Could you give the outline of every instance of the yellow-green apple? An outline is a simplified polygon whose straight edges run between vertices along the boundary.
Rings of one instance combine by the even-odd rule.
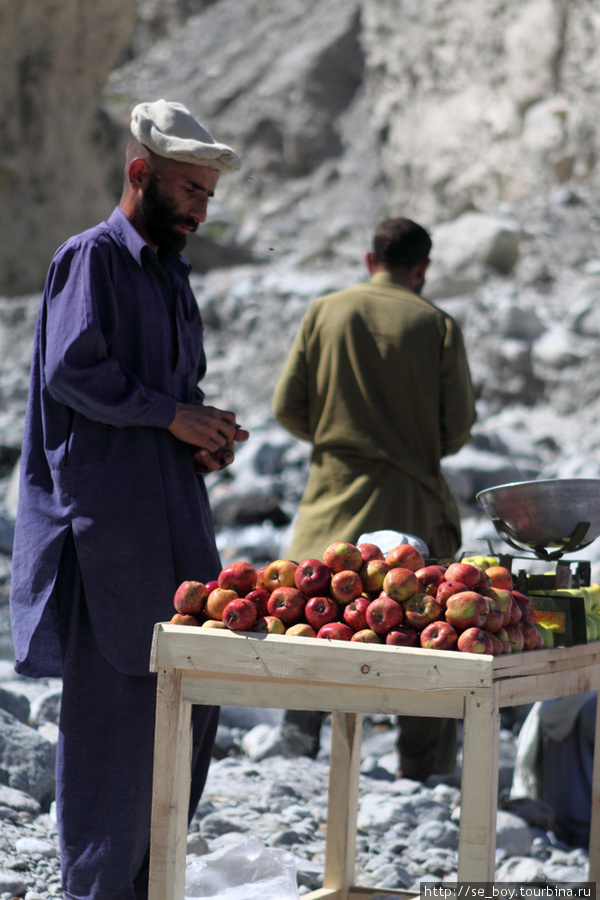
[[[208,595],[205,606],[205,613],[211,619],[222,620],[223,611],[228,603],[239,596],[234,590],[217,587],[212,591]]]
[[[244,597],[248,593],[253,590],[256,584],[256,571],[253,565],[247,561],[243,560],[231,563],[224,567],[219,574],[218,579],[218,583],[220,588],[234,590],[240,597]]]
[[[496,633],[489,633],[492,640],[492,652],[494,656],[498,655],[502,655],[504,652],[504,645],[502,641],[498,638]]]
[[[408,569],[414,572],[424,567],[424,557],[417,549],[410,544],[406,543],[397,545],[386,553],[384,559],[390,568],[395,568],[400,567]]]
[[[445,580],[440,583],[436,592],[436,599],[445,610],[447,599],[454,594],[463,592],[468,590],[467,586],[460,582],[450,582]]]
[[[457,642],[457,649],[462,652],[485,654],[493,655],[493,650],[494,646],[491,638],[491,634],[476,626],[471,626],[460,633]]]
[[[502,588],[506,590],[513,590],[514,585],[512,574],[509,569],[503,566],[497,565],[488,567],[485,571],[491,582],[494,587]]]
[[[383,589],[385,593],[398,602],[402,602],[417,593],[419,589],[419,583],[413,570],[405,567],[396,566],[390,569],[384,579]]]
[[[170,620],[169,624],[192,626],[196,626],[196,627],[200,625],[198,618],[191,614],[179,613],[175,613]]]
[[[490,587],[483,590],[483,595],[496,605],[502,610],[503,616],[502,627],[504,627],[509,623],[511,616],[513,600],[512,592],[504,589]]]
[[[511,652],[518,652],[524,650],[524,637],[520,621],[515,624],[509,623],[504,629],[511,644]]]
[[[523,636],[523,650],[529,650],[538,649],[539,645],[539,635],[536,626],[526,621],[521,621],[520,626]]]
[[[455,594],[447,599],[445,614],[445,619],[459,631],[474,627],[482,628],[489,612],[488,600],[476,592],[470,590]]]
[[[327,565],[321,560],[310,558],[301,561],[298,565],[295,572],[295,586],[307,597],[323,596],[328,593],[331,579],[331,571]]]
[[[332,575],[330,589],[331,595],[339,604],[343,606],[360,596],[363,592],[363,585],[358,572],[351,570],[341,570]]]
[[[424,628],[420,635],[420,646],[427,649],[448,650],[453,650],[457,643],[458,637],[458,633],[448,622],[442,621],[433,621]]]
[[[363,596],[360,596],[346,605],[343,609],[343,620],[356,632],[363,630],[367,628],[366,610],[370,604],[371,600]]]
[[[295,624],[302,618],[305,606],[307,601],[303,594],[295,587],[285,586],[277,588],[271,593],[267,606],[269,615],[275,616],[283,621],[287,625]]]
[[[382,638],[369,628],[365,628],[358,631],[354,632],[350,640],[356,642],[375,643],[383,643]]]
[[[445,575],[446,567],[439,565],[429,565],[417,570],[415,574],[419,583],[419,591],[435,597],[439,586],[445,579]]]
[[[383,552],[378,545],[366,542],[367,543],[361,543],[357,545],[362,557],[363,563],[371,559],[378,559],[383,560],[384,556]]]
[[[350,641],[354,632],[346,623],[340,622],[331,622],[322,626],[317,633],[317,638],[335,640]]]
[[[404,621],[404,611],[401,605],[390,597],[383,594],[370,603],[365,613],[368,627],[380,635],[384,635],[388,633],[391,628],[401,625]]]
[[[204,628],[226,629],[226,625],[221,620],[208,619],[203,622],[201,627]]]
[[[410,626],[398,626],[390,630],[385,637],[386,644],[398,646],[419,646],[419,634],[415,629]]]
[[[289,626],[285,631],[286,636],[295,636],[316,638],[316,632],[310,624],[301,622]]]
[[[443,619],[444,615],[444,611],[441,606],[434,597],[424,593],[418,593],[407,600],[403,603],[405,622],[419,632],[432,622]]]
[[[554,635],[551,629],[541,623],[537,623],[536,628],[542,639],[544,648],[550,648],[554,647]]]
[[[496,632],[494,636],[499,639],[502,645],[503,650],[501,651],[505,654],[512,652],[512,645],[510,641],[507,633],[504,627],[502,627]]]
[[[268,563],[262,576],[263,587],[270,592],[280,587],[295,587],[295,575],[297,564],[291,560],[279,559]]]
[[[385,576],[390,569],[383,559],[371,559],[364,562],[358,573],[363,585],[364,591],[369,594],[379,594],[383,588],[383,583]]]
[[[337,602],[332,598],[327,595],[322,597],[313,597],[307,600],[304,610],[304,616],[307,621],[317,632],[322,625],[339,620],[340,608]]]
[[[504,625],[504,613],[497,600],[493,597],[487,596],[486,598],[488,602],[488,615],[485,621],[481,627],[485,630],[491,633],[497,632]]]
[[[257,618],[257,611],[256,607],[251,601],[244,598],[236,598],[228,603],[223,610],[222,619],[227,628],[233,631],[250,631],[255,623]]]
[[[252,629],[253,632],[263,633],[284,634],[286,627],[284,623],[277,617],[268,615],[257,619],[257,620]]]
[[[334,574],[343,570],[350,570],[358,572],[362,565],[363,559],[360,551],[357,546],[349,542],[343,541],[335,541],[328,546],[323,554],[323,560]]]
[[[183,615],[199,615],[203,612],[208,593],[207,589],[205,584],[197,581],[185,581],[180,584],[175,593],[173,601],[174,606],[177,612]]]
[[[468,563],[477,567],[484,571],[489,567],[498,565],[498,560],[494,557],[478,555],[472,556],[463,556],[460,561],[464,563]]]
[[[244,599],[250,600],[255,606],[257,611],[257,618],[260,618],[268,614],[268,610],[267,606],[270,594],[265,588],[256,588],[248,593]]]
[[[475,590],[479,584],[481,575],[481,570],[477,567],[466,563],[456,562],[450,564],[446,570],[445,575],[445,580],[451,582],[459,582],[465,584],[468,590]]]

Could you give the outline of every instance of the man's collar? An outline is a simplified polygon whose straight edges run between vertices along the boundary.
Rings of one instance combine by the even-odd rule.
[[[147,247],[153,254],[153,251],[135,228],[122,210],[117,206],[113,211],[108,220],[109,225],[117,233],[132,256],[141,268],[143,265],[142,254]],[[163,261],[168,266],[172,264],[179,264],[189,271],[191,267],[187,259],[180,254],[177,253],[167,254]]]
[[[385,284],[392,285],[415,293],[403,280],[399,275],[388,270],[377,270],[371,277],[371,282],[378,284]]]

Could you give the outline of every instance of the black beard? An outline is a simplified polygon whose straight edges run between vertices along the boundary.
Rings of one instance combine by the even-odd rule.
[[[175,231],[175,225],[184,224],[197,227],[194,220],[177,214],[174,204],[168,199],[160,195],[158,189],[158,179],[153,177],[143,193],[141,209],[144,226],[150,238],[161,252],[180,252],[186,246],[187,235]]]

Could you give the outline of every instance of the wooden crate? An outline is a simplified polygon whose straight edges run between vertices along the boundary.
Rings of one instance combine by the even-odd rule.
[[[324,887],[305,896],[307,900],[368,900],[383,892],[354,885],[356,830],[362,713],[463,718],[464,722],[461,812],[458,861],[458,881],[487,882],[494,881],[500,720],[500,709],[600,688],[600,643],[533,651],[497,657],[493,656],[283,636],[240,633],[159,623],[155,629],[150,667],[158,676],[149,900],[184,900],[184,888],[191,745],[190,722],[191,704],[205,704],[332,711],[332,728]],[[594,761],[593,807],[589,881],[600,880],[600,752]],[[411,896],[410,891],[385,889],[386,895]],[[600,715],[595,736],[600,747]]]

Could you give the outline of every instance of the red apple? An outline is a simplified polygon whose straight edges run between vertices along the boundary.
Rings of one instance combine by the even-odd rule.
[[[306,598],[297,588],[289,586],[276,588],[271,594],[267,606],[269,615],[275,616],[283,621],[287,625],[296,624],[302,617],[306,603]]]
[[[370,543],[361,543],[357,545],[362,557],[363,563],[371,559],[377,559],[382,560],[384,559],[384,555],[381,549],[376,544]]]
[[[366,610],[372,601],[368,598],[361,596],[346,605],[343,609],[343,620],[356,632],[367,628]]]
[[[493,586],[490,579],[484,571],[481,571],[479,581],[473,589],[480,593],[485,594],[485,591]]]
[[[501,627],[494,635],[494,637],[501,641],[502,647],[502,652],[505,654],[512,652],[512,645],[509,639],[509,637],[504,627]]]
[[[285,632],[286,636],[295,636],[316,638],[316,633],[313,627],[307,623],[297,623],[288,627]]]
[[[253,565],[249,562],[244,560],[231,563],[223,568],[219,574],[218,579],[219,588],[234,590],[240,597],[244,597],[248,593],[253,590],[256,584],[256,571]]]
[[[488,615],[489,607],[487,599],[474,591],[467,591],[455,594],[448,598],[445,613],[446,620],[458,630],[461,631],[471,627],[482,627]]]
[[[222,629],[226,630],[226,625],[220,620],[208,619],[203,622],[201,627],[209,629],[212,628],[218,629]]]
[[[169,624],[192,626],[199,626],[200,622],[194,615],[181,613],[175,613],[170,620]]]
[[[390,568],[395,568],[400,567],[408,569],[414,572],[424,567],[424,559],[421,553],[414,547],[410,544],[406,543],[400,544],[388,551],[384,558]]]
[[[343,570],[349,570],[358,572],[362,565],[363,561],[361,553],[357,546],[351,543],[343,541],[336,541],[329,545],[326,549],[323,555],[323,560],[329,567],[334,574]]]
[[[439,565],[430,565],[416,570],[415,574],[419,583],[419,591],[426,593],[435,597],[439,586],[445,579],[445,575],[446,567]]]
[[[223,611],[227,604],[238,597],[237,593],[231,589],[226,589],[218,587],[211,591],[208,595],[205,606],[205,613],[211,619],[218,620],[222,620]]]
[[[441,606],[434,597],[424,593],[420,593],[411,597],[405,601],[404,606],[405,622],[416,630],[421,631],[429,624],[444,617],[444,612]]]
[[[513,590],[513,579],[512,574],[508,568],[499,565],[488,567],[485,571],[485,573],[489,578],[493,586],[507,590]]]
[[[262,617],[268,614],[268,610],[267,606],[270,594],[266,589],[258,588],[251,591],[246,595],[245,599],[250,600],[255,606],[257,610],[257,617]]]
[[[386,644],[398,646],[419,646],[419,633],[413,628],[409,626],[399,626],[390,630],[385,637]]]
[[[443,609],[445,609],[447,600],[451,595],[468,590],[466,586],[460,582],[449,582],[445,580],[439,584],[435,597],[438,602],[439,602]]]
[[[324,639],[350,641],[354,632],[347,624],[340,622],[331,622],[322,626],[317,633],[317,638]]]
[[[511,652],[521,652],[524,648],[524,635],[520,622],[515,624],[509,623],[504,629],[508,637],[508,639],[511,645]]]
[[[264,633],[270,633],[283,634],[285,631],[285,624],[278,618],[274,616],[265,616],[257,619],[255,624],[252,629],[253,632]]]
[[[539,638],[540,636],[536,626],[526,621],[520,623],[520,628],[523,635],[523,650],[529,650],[538,649],[539,645]]]
[[[390,597],[385,595],[381,595],[370,603],[366,611],[367,626],[377,634],[384,635],[392,628],[404,623],[404,612],[401,605]]]
[[[502,610],[503,616],[502,627],[504,627],[510,622],[513,600],[512,592],[502,589],[491,587],[484,590],[483,596],[487,597],[490,601],[495,603]]]
[[[408,568],[398,566],[391,568],[384,579],[383,589],[385,593],[398,602],[404,601],[418,592],[419,584],[414,571]]]
[[[488,632],[492,641],[492,652],[494,656],[501,655],[504,653],[504,645],[502,641],[497,637],[497,633],[490,633]]]
[[[264,574],[268,565],[264,565],[256,569],[256,589],[265,589],[264,580]]]
[[[457,642],[457,649],[462,652],[485,654],[493,655],[493,650],[494,646],[490,634],[478,627],[470,627],[460,633]]]
[[[304,609],[304,616],[308,623],[317,631],[323,625],[338,620],[340,611],[339,606],[335,600],[330,597],[313,597],[308,600]]]
[[[295,587],[295,575],[297,564],[292,561],[283,559],[278,559],[268,564],[262,576],[263,585],[265,589],[271,592],[280,587]]]
[[[466,585],[468,590],[474,590],[480,581],[481,570],[477,567],[468,563],[455,562],[450,564],[447,569],[445,575],[445,580],[452,582],[453,581],[460,582]]]
[[[522,613],[521,608],[511,592],[511,607],[509,623],[507,624],[513,625],[517,624],[521,621],[522,617]]]
[[[504,625],[504,613],[497,600],[492,597],[487,597],[488,603],[488,615],[485,621],[481,627],[490,633],[495,633]]]
[[[208,593],[206,585],[200,582],[194,581],[185,581],[180,584],[175,593],[173,601],[174,606],[177,612],[183,615],[199,615],[203,612]]]
[[[331,579],[331,571],[327,565],[321,560],[310,558],[300,562],[295,572],[295,586],[307,597],[323,596],[328,593]]]
[[[219,587],[218,580],[210,580],[206,582],[207,595],[208,594],[213,590]]]
[[[529,598],[525,595],[517,591],[513,591],[513,596],[521,611],[521,622],[525,623],[526,622],[535,626],[536,622],[535,613],[531,607]]]
[[[352,570],[341,570],[332,575],[330,590],[333,597],[341,606],[345,605],[360,596],[363,592],[363,584],[357,572]]]
[[[448,650],[453,650],[457,644],[458,634],[452,625],[444,621],[433,621],[422,630],[420,637],[420,646],[427,649]]]
[[[383,588],[383,582],[389,568],[383,559],[371,559],[364,563],[359,571],[359,575],[363,585],[364,591],[369,594],[379,594]]]
[[[242,598],[236,598],[228,603],[223,611],[222,620],[228,629],[235,631],[247,631],[251,630],[257,619],[257,611],[256,607],[252,601]]]
[[[350,640],[356,642],[375,643],[383,643],[382,638],[372,630],[367,628],[354,632]]]

